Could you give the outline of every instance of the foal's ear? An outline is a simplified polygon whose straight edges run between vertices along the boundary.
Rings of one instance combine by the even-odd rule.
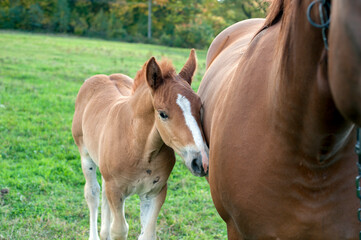
[[[197,59],[196,54],[194,49],[191,50],[191,51],[188,59],[181,71],[180,70],[179,76],[183,78],[185,80],[191,85],[193,76],[197,66]]]
[[[161,70],[154,57],[153,57],[148,61],[146,69],[146,79],[148,84],[153,91],[157,89],[163,82],[162,74]]]

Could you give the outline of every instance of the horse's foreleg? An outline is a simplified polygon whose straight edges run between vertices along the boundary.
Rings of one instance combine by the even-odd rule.
[[[158,195],[152,198],[148,198],[145,196],[141,196],[140,211],[141,209],[141,222],[142,228],[141,233],[138,239],[139,240],[156,240],[156,228],[157,218],[159,214],[161,208],[165,200],[166,196],[167,189],[167,185],[165,185]]]
[[[101,240],[110,240],[109,229],[110,231],[111,214],[105,189],[106,188],[105,181],[106,180],[102,179],[102,197],[101,216],[101,229],[100,236]]]
[[[97,217],[98,213],[99,197],[100,187],[97,181],[96,174],[96,170],[97,166],[96,165],[89,156],[82,156],[81,159],[83,173],[85,177],[86,181],[84,189],[84,195],[88,205],[90,212],[90,233],[89,240],[99,240],[97,229]]]
[[[126,240],[127,238],[128,231],[129,227],[126,221],[124,213],[125,199],[125,197],[122,192],[117,185],[112,182],[105,182],[106,186],[105,191],[106,191],[106,195],[111,212],[112,220],[111,226],[110,229],[110,236],[112,240]]]

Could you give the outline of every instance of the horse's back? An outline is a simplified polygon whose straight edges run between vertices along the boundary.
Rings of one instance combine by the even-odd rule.
[[[81,87],[78,93],[75,104],[75,111],[72,126],[72,131],[75,142],[81,152],[84,142],[84,135],[92,136],[90,137],[94,140],[88,145],[93,145],[93,147],[87,145],[87,152],[89,147],[96,149],[100,137],[101,129],[104,125],[108,114],[112,106],[119,98],[130,95],[133,83],[133,80],[128,76],[121,74],[113,74],[109,76],[100,74],[99,75],[95,75],[86,80]]]
[[[242,21],[238,22],[230,26],[217,35],[215,39],[212,42],[208,50],[206,60],[206,67],[208,68],[218,55],[225,49],[231,45],[235,42],[243,39],[249,42],[249,37],[250,33],[253,37],[254,34],[260,27],[264,22],[264,19],[249,19]]]
[[[212,43],[207,54],[207,70],[203,78],[199,88],[198,93],[201,97],[204,111],[203,122],[204,133],[205,133],[208,144],[210,140],[209,138],[212,125],[213,115],[218,108],[217,105],[223,98],[232,77],[237,68],[242,56],[247,49],[251,40],[264,22],[264,19],[252,19],[248,20],[242,21],[231,26],[220,33]]]
[[[120,92],[122,96],[127,96],[131,94],[131,90],[133,85],[133,79],[123,74],[113,74],[109,76],[109,79],[112,80]]]

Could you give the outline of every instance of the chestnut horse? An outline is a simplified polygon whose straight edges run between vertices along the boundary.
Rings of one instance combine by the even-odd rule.
[[[163,61],[158,64],[154,58],[150,59],[137,74],[134,80],[122,74],[104,75],[96,75],[86,80],[80,89],[76,100],[72,131],[75,142],[78,147],[81,157],[82,169],[86,180],[85,189],[85,196],[90,212],[90,239],[99,239],[97,229],[97,220],[100,188],[96,178],[96,169],[98,165],[102,178],[101,239],[127,239],[128,227],[124,214],[124,204],[127,197],[134,194],[138,194],[141,200],[140,206],[142,231],[138,239],[147,240],[156,239],[156,222],[161,207],[165,200],[167,188],[167,180],[175,163],[174,151],[180,155],[191,172],[198,177],[206,175],[208,164],[208,149],[205,143],[200,120],[201,100],[190,87],[197,62],[194,49],[192,50],[188,60],[178,76],[169,60]]]
[[[204,109],[203,124],[204,133],[209,144],[209,182],[214,203],[220,215],[227,224],[228,239],[339,239],[357,239],[360,226],[356,215],[360,204],[356,196],[355,184],[357,156],[354,151],[355,141],[355,125],[361,126],[361,0],[316,0],[310,8],[311,0],[274,0],[266,19],[252,19],[235,24],[218,35],[210,47],[207,57],[207,69],[198,92],[202,100]],[[310,24],[307,15],[313,21],[320,24],[319,4],[326,24],[329,13],[331,19],[329,29],[322,30]],[[327,39],[329,50],[324,47]],[[325,42],[322,36],[324,30]]]

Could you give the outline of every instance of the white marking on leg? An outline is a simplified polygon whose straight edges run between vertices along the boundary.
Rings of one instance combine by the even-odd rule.
[[[101,228],[100,237],[102,240],[106,240],[110,239],[110,228],[111,218],[111,214],[108,202],[106,195],[105,188],[106,188],[105,183],[105,181],[102,177],[102,197],[101,216]]]
[[[82,156],[81,159],[83,173],[85,177],[86,181],[84,189],[84,195],[86,199],[90,213],[89,220],[90,218],[90,234],[89,239],[94,240],[99,240],[97,229],[97,220],[99,201],[99,197],[100,187],[97,181],[96,174],[96,164],[87,156]]]
[[[141,199],[140,207],[141,217],[140,215],[141,221],[141,235],[143,235],[145,230],[145,227],[148,225],[150,214],[151,201],[144,198]]]
[[[140,205],[141,215],[141,233],[138,239],[139,240],[155,240],[157,239],[156,234],[156,226],[157,220],[160,210],[165,198],[166,192],[166,186],[158,195],[149,199],[148,200],[146,196],[140,196],[141,201]]]
[[[186,124],[190,130],[192,134],[195,143],[199,150],[204,150],[204,144],[201,132],[199,127],[195,119],[192,114],[191,109],[191,105],[188,99],[180,94],[178,94],[178,97],[176,102],[179,106],[183,112],[185,119]]]

